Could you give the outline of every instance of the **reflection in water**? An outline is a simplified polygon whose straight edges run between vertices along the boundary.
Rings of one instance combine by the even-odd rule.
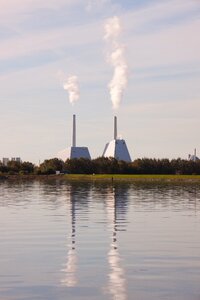
[[[68,287],[74,287],[76,286],[78,281],[77,280],[76,276],[77,272],[77,253],[76,255],[75,249],[70,249],[67,254],[68,260],[65,267],[61,271],[65,273],[65,278],[61,280],[61,284]]]
[[[110,183],[97,182],[87,183],[62,181],[57,180],[48,182],[38,181],[16,182],[12,181],[0,182],[0,299],[11,300],[34,299],[63,300],[67,299],[74,300],[124,300],[135,299],[152,300],[169,299],[194,300],[199,299],[200,291],[199,281],[200,275],[200,241],[199,237],[200,227],[200,185],[191,183],[178,184],[164,183],[134,183],[114,182],[112,187]]]
[[[122,262],[117,243],[117,232],[124,231],[124,227],[126,222],[126,215],[128,204],[128,197],[127,190],[124,186],[122,187],[117,185],[114,187],[108,186],[103,188],[102,190],[105,201],[104,201],[106,210],[105,211],[107,217],[107,221],[111,234],[110,248],[107,254],[107,260],[109,265],[109,269],[107,287],[107,292],[111,295],[112,299],[119,300],[127,300],[125,272],[122,266]],[[77,186],[70,185],[69,187],[68,210],[70,211],[71,225],[70,243],[68,244],[69,250],[68,248],[66,263],[62,269],[62,271],[65,275],[60,284],[67,287],[77,287],[79,283],[78,280],[78,267],[79,263],[77,252],[77,222],[80,221],[81,215],[80,210],[84,210],[84,207],[88,205],[88,192],[91,192],[91,188],[77,191]],[[87,191],[87,195],[83,194]],[[78,213],[78,221],[76,215]],[[84,201],[85,197],[87,201]],[[84,218],[85,216],[85,210],[84,212]]]
[[[61,285],[68,287],[76,287],[78,283],[78,277],[77,279],[78,271],[78,260],[76,242],[76,215],[77,211],[80,219],[81,215],[80,210],[83,210],[85,206],[86,208],[88,205],[88,196],[90,189],[90,184],[89,186],[84,184],[83,185],[75,183],[71,183],[68,187],[69,189],[68,200],[67,198],[68,207],[67,207],[70,212],[71,223],[70,224],[71,228],[70,239],[69,237],[70,242],[68,244],[67,261],[64,267],[61,271],[65,274],[65,276],[61,281]]]
[[[122,267],[121,266],[121,261],[119,253],[117,249],[117,248],[114,247],[116,246],[111,244],[111,248],[109,252],[108,253],[108,260],[110,267],[109,281],[109,285],[108,289],[110,294],[111,294],[113,299],[118,300],[123,300],[127,299],[126,292],[126,288],[125,273]]]
[[[122,208],[126,206],[126,198],[121,196],[123,195],[121,193],[119,198],[117,188],[118,187],[114,187],[108,191],[106,205],[107,216],[109,224],[111,224],[112,228],[112,233],[110,247],[107,257],[110,269],[108,277],[109,277],[108,291],[114,300],[127,300],[126,285],[125,272],[122,266],[120,254],[118,249],[117,240],[117,231],[120,230],[120,222],[124,221],[125,217],[122,213],[126,211]]]
[[[70,236],[71,241],[69,245],[68,244],[69,249],[67,255],[67,262],[65,266],[61,271],[65,273],[65,278],[61,280],[61,284],[68,287],[74,287],[76,286],[78,281],[77,278],[77,265],[78,261],[77,256],[75,244],[76,240],[76,214],[75,216],[76,206],[75,200],[73,197],[74,193],[72,187],[70,187],[70,196],[69,207],[71,218],[71,238]]]

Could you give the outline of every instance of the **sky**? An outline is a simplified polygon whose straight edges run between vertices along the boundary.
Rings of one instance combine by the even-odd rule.
[[[180,157],[184,159],[197,148],[197,156],[200,155],[200,140],[199,136],[200,118],[200,0],[81,0],[0,0],[0,157],[20,157],[24,161],[30,161],[37,164],[45,159],[56,157],[58,152],[72,145],[72,115],[77,114],[77,146],[88,146],[92,159],[101,156],[106,143],[113,139],[113,115],[118,116],[118,134],[126,141],[132,160],[139,158],[167,158],[171,159]],[[122,27],[119,39],[124,51],[124,56],[127,66],[127,83],[118,109],[113,109],[109,89],[114,70],[108,60],[109,46],[105,38],[105,25],[107,20],[115,16],[119,18]],[[68,91],[62,86],[70,75],[78,78],[80,96],[74,105],[70,104]]]

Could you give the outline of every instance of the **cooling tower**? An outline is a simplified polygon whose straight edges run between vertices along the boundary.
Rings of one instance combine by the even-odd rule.
[[[131,158],[127,147],[126,144],[125,140],[117,138],[117,118],[115,115],[114,120],[114,139],[110,141],[110,142],[106,144],[103,154],[103,157],[112,157],[118,160],[122,160],[127,162],[131,162]]]
[[[76,115],[73,115],[73,122],[72,139],[72,146],[65,149],[59,152],[57,156],[58,156],[58,158],[63,160],[64,162],[66,159],[81,158],[91,159],[91,157],[89,151],[87,147],[77,147],[76,144]]]

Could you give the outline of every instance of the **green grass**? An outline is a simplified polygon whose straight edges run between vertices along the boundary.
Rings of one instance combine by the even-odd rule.
[[[129,181],[136,182],[167,182],[171,183],[182,182],[191,182],[200,183],[200,175],[153,175],[155,174],[146,175],[118,174],[97,174],[93,175],[79,174],[54,175],[22,175],[16,174],[18,175],[0,175],[0,179],[17,180],[54,180],[79,181],[118,181],[131,182]]]
[[[69,174],[64,176],[66,179],[75,180],[121,180],[150,181],[200,181],[200,175],[152,175],[154,174],[148,175],[138,175],[126,174],[128,175],[122,174],[97,174],[93,175],[77,174]]]

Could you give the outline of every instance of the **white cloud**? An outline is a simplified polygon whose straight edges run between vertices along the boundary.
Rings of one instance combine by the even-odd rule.
[[[150,32],[147,34],[138,34],[136,29],[142,25],[159,18],[161,19],[168,16],[188,11],[197,7],[197,3],[193,1],[178,0],[174,0],[152,6],[122,15],[125,27],[123,32],[127,32],[124,38],[127,45],[127,52],[129,52],[129,59],[134,67],[139,67],[157,65],[173,64],[175,63],[199,60],[200,44],[200,39],[198,33],[200,30],[200,21],[197,19],[191,20],[181,24],[167,27],[154,32]],[[0,59],[4,60],[25,55],[31,55],[42,51],[51,50],[59,53],[63,47],[73,48],[88,44],[94,44],[100,40],[102,35],[101,28],[101,21],[98,20],[84,25],[72,27],[67,26],[57,29],[49,29],[37,32],[28,32],[1,42],[0,55]],[[14,4],[15,0],[3,1],[3,7],[18,9],[27,9],[33,6],[38,7],[43,5],[47,5],[51,6],[57,3],[57,7],[65,2],[70,5],[73,1],[69,1],[59,0],[58,3],[53,0],[44,4],[39,1],[19,1],[19,7]],[[100,2],[105,4],[104,1]]]
[[[162,31],[139,36],[137,35],[133,35],[128,38],[128,49],[130,57],[129,58],[132,62],[135,67],[144,67],[164,65],[173,64],[186,63],[191,62],[200,61],[199,53],[200,51],[200,39],[198,33],[200,30],[200,20],[195,20],[189,24],[183,24],[172,28],[168,28]]]
[[[111,0],[88,0],[86,6],[86,10],[89,12],[97,11],[102,9],[106,7],[105,6],[111,3]]]
[[[20,56],[33,55],[31,54],[37,53],[48,50],[57,51],[59,52],[61,47],[67,47],[71,48],[92,43],[96,41],[101,40],[101,34],[98,35],[99,29],[99,24],[95,24],[91,25],[77,26],[72,28],[66,27],[59,29],[53,29],[45,31],[24,34],[23,36],[11,38],[7,40],[2,41],[0,51],[0,59],[3,60],[11,58],[16,58]]]
[[[170,26],[170,22],[172,18],[176,17],[177,21],[179,17],[187,15],[191,13],[196,13],[200,10],[200,6],[198,1],[178,0],[164,0],[166,1],[156,2],[154,4],[142,7],[135,10],[131,10],[124,14],[124,23],[126,24],[126,28],[137,32],[142,26],[147,25],[148,32],[152,30],[152,26],[151,22],[158,22],[157,30],[160,30],[159,22],[167,20],[169,21],[167,26]]]
[[[80,112],[79,142],[89,146],[91,153],[95,151],[95,155],[100,155],[107,140],[106,136],[112,137],[112,115],[107,88],[107,82],[112,74],[104,59],[103,49],[104,45],[102,38],[103,34],[104,15],[107,19],[109,12],[107,6],[111,7],[110,1],[92,1],[90,14],[86,14],[80,23],[72,9],[73,24],[64,23],[58,28],[48,28],[41,30],[40,26],[29,29],[21,25],[19,35],[1,40],[0,55],[1,75],[5,64],[13,66],[12,70],[1,77],[0,84],[2,114],[1,121],[4,131],[0,134],[3,142],[4,155],[10,151],[9,147],[11,138],[15,142],[11,147],[23,152],[23,156],[32,159],[36,156],[33,150],[35,144],[42,157],[47,157],[48,153],[55,153],[65,145],[65,138],[68,133],[65,126],[65,120],[70,118],[72,113],[67,103],[65,93],[56,76],[57,71],[61,69],[68,73],[76,73],[80,79],[81,99],[76,108],[76,112]],[[192,148],[197,145],[197,130],[200,126],[198,114],[200,89],[199,85],[200,45],[199,35],[200,29],[200,22],[195,15],[200,2],[189,0],[173,0],[150,5],[121,13],[122,23],[124,24],[122,42],[126,43],[126,51],[131,71],[128,88],[125,93],[123,103],[119,112],[119,130],[127,141],[132,157],[153,156],[162,157],[183,156],[188,152],[187,147]],[[24,17],[29,19],[29,14],[41,8],[48,8],[53,10],[59,15],[60,8],[64,5],[73,5],[78,4],[80,18],[80,6],[83,12],[88,2],[81,0],[66,1],[66,0],[45,1],[33,0],[7,0],[1,1],[0,22],[12,26],[16,20],[20,23]],[[33,57],[45,53],[45,51],[56,53],[57,59],[52,64],[38,66],[26,70],[23,66],[14,72],[13,61],[23,60],[25,56]],[[172,17],[178,21],[179,16],[189,15],[187,20],[171,24],[168,20]],[[26,134],[31,135],[30,148],[26,144]],[[101,14],[92,15],[96,8],[101,10]],[[28,119],[28,132],[22,130]],[[181,77],[188,70],[188,78]],[[20,110],[22,114],[18,117],[14,117]],[[40,131],[45,118],[45,128]],[[52,132],[51,136],[48,141],[48,132]],[[95,7],[95,3],[99,3],[99,7]],[[192,75],[194,68],[196,75]],[[110,129],[105,131],[109,124]],[[9,119],[13,120],[11,126]],[[67,125],[71,126],[71,120]],[[43,135],[46,139],[44,143]]]
[[[80,2],[80,0],[50,0],[46,1],[36,0],[1,0],[1,6],[0,15],[11,14],[15,14],[27,12],[37,9],[49,8],[56,9],[64,5],[67,6],[74,5]]]

